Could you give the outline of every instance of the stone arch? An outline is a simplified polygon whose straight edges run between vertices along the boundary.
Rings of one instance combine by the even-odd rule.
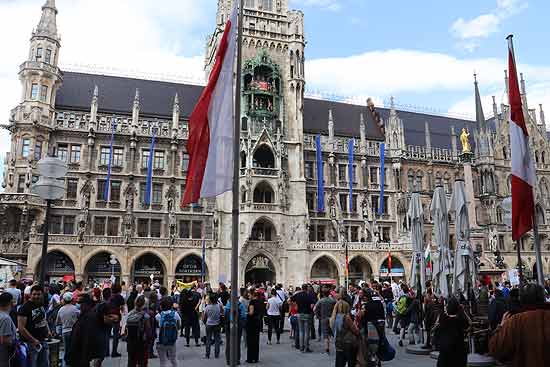
[[[48,249],[48,262],[46,270],[46,280],[50,280],[52,277],[61,278],[66,275],[72,276],[74,280],[75,276],[81,273],[80,269],[76,260],[76,256],[66,249],[60,246],[53,246]],[[65,258],[65,259],[70,261],[70,264],[64,264],[54,265],[59,270],[52,272],[49,265],[52,260],[52,255],[61,255],[61,259]],[[30,267],[38,277],[40,273],[41,257],[37,256],[36,260],[32,264]]]
[[[338,260],[331,254],[326,253],[322,253],[315,258],[311,263],[311,267],[309,271],[309,276],[311,281],[329,282],[329,281],[333,282],[337,285],[339,284],[339,280],[340,274],[343,274],[341,267]]]
[[[120,281],[125,273],[122,270],[122,266],[123,262],[121,257],[108,250],[95,250],[91,256],[87,255],[87,262],[82,261],[84,281],[88,283],[92,280],[98,283],[108,279],[113,275],[115,276],[115,281],[120,282]],[[112,255],[116,256],[117,263],[113,266],[110,262],[110,256]]]
[[[250,236],[251,241],[274,241],[277,237],[277,230],[275,225],[271,218],[266,216],[262,216],[256,220],[253,225],[251,229]]]
[[[352,257],[349,261],[349,278],[351,283],[357,284],[361,280],[366,281],[373,277],[373,273],[374,273],[371,261],[366,257],[362,255],[357,255]]]
[[[253,167],[264,168],[269,168],[273,169],[277,167],[275,167],[275,154],[270,146],[266,143],[260,143],[255,149],[253,153]]]
[[[392,273],[400,274],[396,272],[399,268],[397,265],[400,265],[403,270],[402,274],[395,276],[407,280],[407,275],[410,270],[410,266],[408,261],[403,258],[402,254],[394,253],[391,254],[392,262]],[[384,279],[389,278],[387,271],[387,266],[388,256],[384,256],[380,261],[377,267],[380,279]],[[385,268],[387,272],[382,272]]]
[[[271,204],[275,202],[275,192],[271,184],[267,180],[262,180],[254,186],[253,195],[253,203],[266,203]]]
[[[128,274],[130,269],[129,270],[127,266],[127,262],[123,259],[126,259],[126,255],[117,251],[122,248],[115,247],[109,247],[104,246],[95,248],[82,257],[80,264],[83,271],[85,273],[86,266],[90,261],[93,257],[103,252],[107,252],[108,253],[116,256],[120,263],[121,269],[122,274]]]
[[[147,280],[148,276],[145,272],[136,274],[136,266],[140,260],[146,256],[153,256],[157,259],[160,264],[161,268],[159,270],[158,266],[155,266],[154,277],[155,280],[159,280],[162,283],[166,284],[169,276],[168,271],[168,264],[170,263],[166,257],[160,252],[154,249],[144,249],[137,253],[132,259],[132,263],[130,267],[130,277],[132,281]],[[158,264],[150,264],[153,265],[160,265]]]
[[[244,279],[246,283],[250,281],[259,282],[264,282],[268,281],[272,283],[276,281],[278,273],[278,263],[272,255],[266,251],[261,249],[256,251],[248,257],[242,262],[244,265],[241,272],[241,279]],[[252,263],[256,259],[262,259],[257,261],[257,263]]]
[[[185,252],[179,256],[174,260],[173,267],[171,274],[174,274],[176,279],[181,279],[185,282],[190,282],[196,280],[200,280],[201,276],[202,266],[202,254],[195,250],[191,250]],[[187,271],[181,271],[180,264],[187,259],[193,259],[196,264],[186,264],[189,265],[195,265],[192,269],[188,267],[185,270]],[[209,273],[208,264],[205,258],[205,267],[204,276],[206,281],[210,280],[209,279]],[[197,268],[197,267],[198,265],[201,265]]]

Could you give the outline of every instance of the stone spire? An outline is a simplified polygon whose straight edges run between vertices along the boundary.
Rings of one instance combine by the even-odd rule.
[[[508,90],[509,84],[508,71],[506,70],[504,70],[505,78],[505,93],[508,98]]]
[[[478,85],[477,79],[477,75],[475,73],[474,76],[475,98],[476,115],[476,119],[477,125],[481,132],[485,132],[486,128],[486,122],[484,114],[480,95]]]
[[[172,124],[172,129],[176,132],[179,127],[180,113],[180,109],[178,93],[176,93],[174,99],[173,109]]]
[[[59,39],[57,31],[56,16],[58,12],[55,5],[55,0],[47,0],[42,9],[42,15],[39,23],[33,35],[36,36],[44,36],[52,38],[57,40]]]
[[[546,125],[545,120],[545,115],[543,109],[542,104],[539,104],[540,112],[540,121],[542,125]]]
[[[426,150],[429,155],[431,152],[431,137],[430,132],[429,125],[428,121],[425,121],[425,140]]]
[[[98,87],[99,86],[95,85],[91,103],[90,116],[90,122],[94,124],[94,126],[97,122],[98,101],[98,93],[99,95]]]
[[[452,153],[453,157],[457,157],[458,156],[457,145],[457,138],[454,126],[451,126],[451,139]]]
[[[132,113],[132,124],[134,125],[138,125],[140,108],[140,98],[139,89],[136,89],[135,97],[134,99]]]
[[[334,143],[334,125],[333,118],[332,109],[329,109],[328,125],[329,137],[329,144],[333,145]]]
[[[361,152],[366,152],[366,145],[367,147],[366,138],[366,128],[364,119],[364,115],[361,111],[360,116],[360,148]]]

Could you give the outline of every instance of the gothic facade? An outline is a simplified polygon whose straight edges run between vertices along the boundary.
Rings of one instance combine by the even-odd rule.
[[[480,261],[480,269],[489,274],[498,274],[517,265],[515,248],[504,220],[507,208],[501,202],[510,194],[510,158],[508,128],[508,105],[493,106],[493,118],[486,120],[479,105],[476,121],[397,110],[392,103],[389,109],[305,98],[305,54],[304,15],[301,11],[288,10],[288,0],[245,0],[241,92],[239,263],[241,281],[278,281],[292,286],[311,280],[344,284],[346,245],[349,253],[349,279],[388,278],[388,256],[392,257],[391,275],[406,278],[410,271],[411,244],[406,214],[410,192],[420,191],[425,209],[425,243],[432,243],[429,206],[434,186],[442,184],[450,198],[454,179],[467,178],[473,244]],[[50,243],[47,269],[50,279],[69,277],[98,282],[113,275],[128,282],[152,277],[168,284],[175,279],[191,280],[201,276],[201,248],[205,243],[206,279],[213,282],[230,280],[231,198],[230,192],[189,207],[179,207],[189,160],[185,151],[189,116],[202,90],[201,86],[63,71],[58,66],[61,43],[57,32],[55,0],[48,0],[42,9],[42,17],[31,39],[28,57],[20,66],[21,102],[11,111],[8,128],[11,134],[11,146],[5,162],[4,193],[0,194],[0,243],[3,256],[27,263],[26,275],[35,276],[39,267],[45,203],[30,191],[38,177],[36,162],[50,153],[68,162],[65,197],[55,202],[50,219]],[[537,213],[546,275],[550,270],[550,228],[546,222],[550,211],[550,147],[541,106],[539,119],[532,109],[527,114],[537,170]],[[232,5],[232,0],[219,0],[216,30],[208,40],[204,70],[211,70],[216,47]],[[534,264],[533,237],[526,236],[520,243],[526,274],[532,273]],[[380,199],[380,146],[385,142],[384,213],[377,215]],[[463,130],[469,132],[474,156],[465,164],[458,138]],[[150,204],[145,204],[145,180],[150,163],[154,172]],[[317,173],[316,140],[319,135],[322,149],[323,172]],[[320,176],[324,183],[324,210],[320,210],[317,195]],[[353,138],[354,161],[349,168],[348,139]],[[529,105],[522,76],[523,105]],[[106,191],[109,158],[112,164]],[[152,135],[156,144],[151,152]]]

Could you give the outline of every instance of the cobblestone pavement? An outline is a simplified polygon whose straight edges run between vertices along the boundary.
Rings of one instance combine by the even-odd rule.
[[[254,366],[281,367],[288,366],[311,367],[334,367],[336,362],[333,349],[330,355],[325,355],[323,344],[317,341],[311,341],[311,347],[313,353],[306,354],[298,352],[292,347],[294,341],[289,338],[289,333],[285,332],[281,337],[281,344],[267,345],[267,331],[261,334],[260,353],[260,362]],[[177,351],[178,366],[185,367],[204,367],[225,366],[225,345],[222,345],[220,359],[213,359],[213,349],[211,359],[204,359],[205,351],[204,346],[196,347],[193,342],[191,347],[186,347],[182,338],[178,338]],[[418,356],[405,353],[405,347],[397,347],[397,337],[389,330],[388,336],[391,344],[395,346],[397,353],[396,357],[393,361],[383,363],[382,366],[411,367],[435,367],[436,361],[426,356]],[[109,358],[105,360],[103,367],[127,367],[126,344],[121,342],[118,351],[124,355],[120,358]],[[148,367],[160,367],[159,359],[150,359]],[[241,365],[249,365],[245,362],[246,356],[246,350],[243,346],[241,350],[242,357]]]

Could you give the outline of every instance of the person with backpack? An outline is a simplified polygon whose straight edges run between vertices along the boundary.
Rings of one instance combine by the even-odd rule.
[[[172,298],[166,297],[162,299],[160,304],[161,312],[156,315],[156,323],[158,327],[158,332],[157,353],[159,357],[161,367],[166,367],[170,361],[172,367],[177,367],[176,350],[176,344],[178,336],[178,331],[181,326],[181,319],[178,313],[173,308]]]
[[[149,347],[152,340],[152,325],[151,318],[148,312],[144,309],[145,305],[145,296],[139,296],[135,302],[135,307],[128,315],[126,322],[125,330],[124,334],[126,335],[128,358],[128,367],[146,367],[149,355]]]
[[[358,346],[358,341],[360,334],[358,329],[353,321],[350,312],[350,306],[345,300],[340,300],[335,304],[330,321],[330,326],[333,332],[336,352],[335,367],[355,367],[357,358]]]
[[[203,320],[206,329],[205,358],[209,359],[211,350],[212,343],[214,343],[214,356],[217,360],[219,358],[221,341],[221,328],[223,308],[218,302],[217,295],[213,294],[209,296],[209,304],[205,307],[203,315]]]
[[[238,313],[239,317],[238,322],[238,331],[237,333],[238,337],[237,360],[238,364],[240,363],[241,351],[241,339],[244,331],[245,333],[248,318],[247,317],[247,312],[249,301],[247,306],[239,300],[237,305],[238,307]],[[224,309],[224,318],[226,326],[225,328],[226,342],[225,353],[227,365],[231,364],[230,363],[231,335],[230,329],[230,324],[232,320],[231,312],[231,302],[228,302]]]
[[[407,285],[401,283],[401,288],[404,294],[399,297],[396,303],[395,308],[397,318],[396,325],[398,322],[397,328],[400,328],[399,333],[399,346],[403,347],[403,341],[405,334],[410,322],[410,315],[407,314],[407,311],[412,302],[412,300],[409,295],[409,289]]]

